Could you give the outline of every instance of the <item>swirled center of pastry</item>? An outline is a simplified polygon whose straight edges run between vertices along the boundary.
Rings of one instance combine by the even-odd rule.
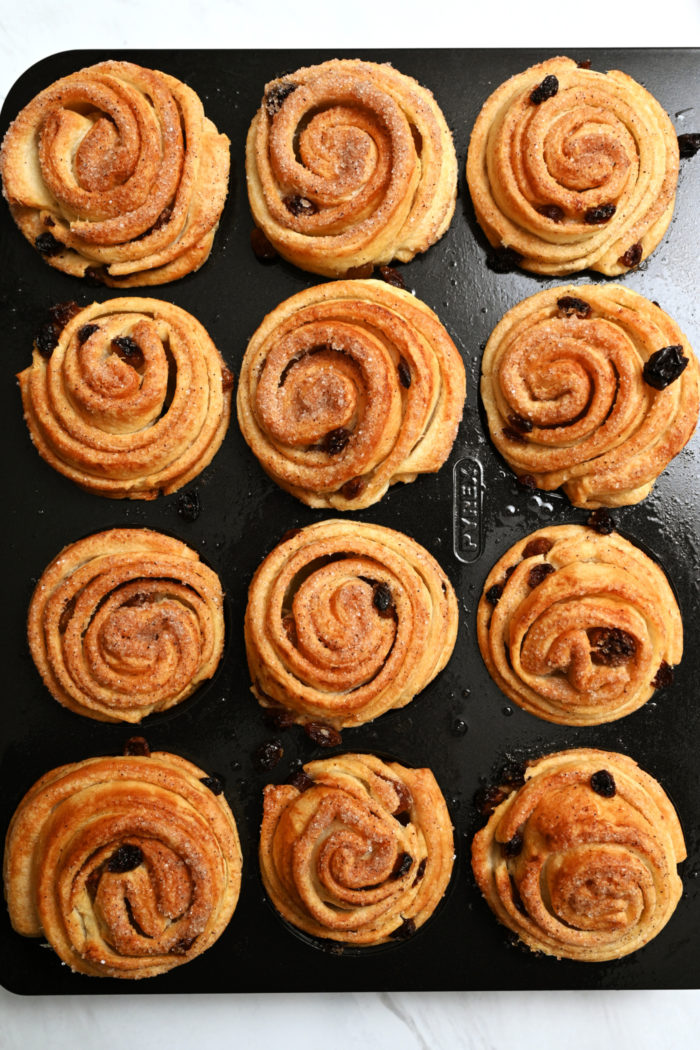
[[[545,871],[546,886],[551,909],[559,920],[576,929],[608,931],[624,930],[638,924],[646,905],[646,898],[652,888],[652,879],[643,861],[628,850],[614,845],[591,844],[577,847],[548,861]]]

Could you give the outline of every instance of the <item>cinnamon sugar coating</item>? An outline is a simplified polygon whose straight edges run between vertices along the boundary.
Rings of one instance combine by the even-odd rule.
[[[3,191],[17,225],[50,266],[78,277],[91,276],[105,284],[120,287],[165,284],[198,269],[208,257],[227,194],[229,165],[229,141],[205,115],[197,93],[170,75],[126,62],[106,61],[62,78],[41,92],[20,112],[5,136],[0,157]]]
[[[676,867],[686,856],[682,830],[674,808],[659,783],[624,754],[583,748],[551,754],[528,764],[524,783],[496,808],[485,827],[475,835],[472,846],[472,867],[479,887],[494,915],[532,950],[562,958],[597,963],[620,958],[638,950],[659,934],[672,916],[683,891]]]

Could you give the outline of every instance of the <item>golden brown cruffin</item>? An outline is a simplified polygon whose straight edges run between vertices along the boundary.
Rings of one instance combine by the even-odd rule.
[[[266,472],[281,486],[310,506],[349,510],[364,508],[380,500],[392,482],[413,482],[419,473],[438,471],[448,457],[459,425],[465,398],[465,371],[459,352],[434,313],[418,299],[381,281],[351,280],[316,286],[292,296],[267,316],[250,341],[242,364],[238,395],[238,417],[244,437]]]
[[[44,570],[35,588],[28,613],[28,637],[31,654],[45,684],[55,699],[72,711],[102,721],[135,723],[153,712],[166,710],[188,697],[204,681],[213,676],[221,658],[224,640],[223,593],[219,579],[186,544],[150,529],[122,528],[99,532],[65,547]]]
[[[198,269],[208,258],[227,194],[229,166],[229,141],[206,116],[196,92],[170,75],[126,62],[106,61],[63,77],[38,94],[20,113],[5,136],[0,157],[3,191],[18,227],[51,266],[76,277],[90,276],[112,286],[156,285],[172,281]]]
[[[344,754],[306,764],[291,784],[266,786],[259,855],[263,884],[275,908],[288,923],[315,937],[357,945],[377,945],[409,937],[431,917],[448,886],[454,859],[453,835],[449,812],[434,776],[429,769],[413,769],[366,754]]]
[[[697,424],[700,396],[698,360],[679,326],[653,302],[620,285],[568,285],[539,292],[510,309],[492,333],[483,356],[481,391],[493,442],[517,476],[529,475],[537,488],[551,491],[561,485],[574,506],[590,508],[622,506],[638,502],[648,495],[656,479],[689,440]],[[664,388],[656,389],[646,378],[661,353],[677,353],[682,372]]]
[[[457,188],[457,164],[451,133],[431,92],[389,65],[355,60],[334,60],[302,69],[267,84],[262,102],[247,134],[246,163],[249,201],[254,221],[283,258],[305,270],[331,277],[342,277],[355,268],[398,260],[406,262],[439,240],[448,228],[454,211]]]
[[[293,531],[268,554],[251,581],[245,620],[246,651],[254,695],[262,706],[279,711],[280,704],[298,724],[318,722],[337,729],[365,724],[392,708],[404,707],[446,666],[454,647],[458,623],[457,600],[448,578],[428,551],[402,533],[377,525],[344,520],[327,520]]]
[[[27,425],[38,452],[53,468],[89,492],[114,498],[153,499],[163,493],[173,493],[202,472],[217,452],[225,436],[230,416],[233,377],[203,326],[187,312],[170,303],[155,299],[119,298],[78,310],[64,326],[49,357],[39,343],[35,344],[31,365],[18,375]]]
[[[472,846],[472,867],[479,887],[495,916],[533,950],[558,957],[590,962],[602,962],[623,957],[643,947],[660,932],[672,916],[683,890],[676,866],[687,856],[682,831],[676,812],[659,783],[624,754],[583,748],[548,755],[528,764],[524,785],[510,794],[494,811],[485,827],[475,836]]]
[[[666,576],[659,566],[634,545],[617,534],[603,535],[583,525],[546,526],[519,541],[498,560],[486,579],[477,614],[478,643],[491,678],[508,697],[525,710],[547,721],[568,725],[597,725],[618,719],[640,708],[659,686],[670,684],[672,666],[680,661],[683,650],[683,630],[679,608]]]
[[[56,768],[39,779],[19,804],[8,830],[4,859],[5,892],[13,929],[25,936],[45,938],[71,970],[93,976],[139,979],[163,973],[200,955],[220,937],[234,913],[240,890],[242,856],[234,817],[221,791],[221,783],[182,757],[158,751],[149,756],[91,758]]]
[[[625,73],[614,71],[603,73],[580,67],[570,58],[558,57],[542,62],[507,80],[488,98],[478,117],[471,136],[467,165],[467,180],[478,221],[492,246],[505,247],[518,254],[521,268],[543,274],[563,275],[589,268],[610,276],[623,274],[649,256],[661,240],[673,215],[679,158],[676,135],[668,115],[650,93]]]

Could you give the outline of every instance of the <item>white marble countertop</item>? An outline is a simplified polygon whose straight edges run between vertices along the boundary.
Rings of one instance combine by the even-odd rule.
[[[567,1050],[639,1050],[643,1047],[692,1047],[700,1027],[700,992],[641,991],[271,995],[70,997],[20,998],[0,989],[0,1050],[65,1050],[76,1047],[112,1050],[239,1046],[246,1049],[316,1050],[330,1041],[335,1049],[389,1047],[393,1050],[485,1050],[535,1045],[540,1050],[566,1045]],[[185,0],[105,0],[89,5],[63,0],[5,0],[0,10],[0,98],[29,65],[51,53],[77,47],[248,47],[507,46],[560,47],[700,45],[700,5],[697,0],[636,0],[631,20],[631,5],[620,0],[588,0],[579,6],[559,0],[504,0],[469,10],[471,4],[440,0],[352,0],[352,4],[332,0],[306,7],[297,0],[211,0],[201,7]]]

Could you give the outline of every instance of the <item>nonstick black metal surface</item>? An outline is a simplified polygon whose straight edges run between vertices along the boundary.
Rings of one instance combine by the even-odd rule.
[[[289,931],[266,901],[257,869],[257,842],[263,784],[285,780],[298,763],[327,755],[297,727],[277,735],[267,727],[249,688],[242,629],[249,580],[260,561],[286,531],[332,515],[305,507],[267,478],[244,443],[234,419],[218,456],[196,483],[203,511],[194,523],[177,516],[177,494],[149,503],[111,501],[84,493],[41,461],[28,439],[14,375],[29,363],[34,333],[50,305],[73,298],[83,304],[120,295],[119,290],[95,289],[49,268],[16,229],[5,206],[0,207],[0,297],[4,321],[3,369],[0,386],[6,468],[1,504],[5,538],[2,736],[0,827],[4,831],[24,792],[48,769],[90,756],[119,753],[133,731],[145,733],[153,749],[171,750],[226,778],[226,794],[238,822],[244,854],[243,888],[237,911],[220,940],[201,957],[165,975],[139,983],[74,975],[41,942],[14,934],[4,910],[0,918],[1,978],[7,989],[26,994],[245,991],[519,989],[697,987],[700,974],[700,780],[698,776],[700,648],[697,637],[700,560],[698,437],[677,457],[644,503],[615,512],[621,533],[659,559],[678,593],[687,645],[673,685],[630,716],[610,725],[575,729],[546,724],[509,703],[486,673],[475,640],[475,609],[487,571],[506,547],[537,527],[586,519],[563,495],[523,492],[488,440],[478,398],[479,364],[484,342],[503,313],[523,298],[559,281],[519,273],[498,275],[485,268],[485,239],[476,226],[463,174],[469,134],[482,102],[500,82],[552,54],[548,51],[365,51],[359,57],[389,62],[433,90],[453,132],[460,165],[460,195],[451,228],[438,244],[401,270],[409,287],[438,313],[465,358],[468,377],[467,409],[450,460],[440,472],[392,489],[383,500],[355,517],[405,531],[433,553],[451,578],[459,598],[461,622],[455,652],[446,670],[410,706],[343,734],[343,750],[370,750],[435,771],[455,823],[456,864],[448,894],[432,920],[410,940],[381,950],[336,954]],[[540,957],[516,946],[479,896],[468,862],[471,836],[483,822],[473,804],[474,792],[508,760],[574,746],[591,746],[626,752],[661,781],[676,806],[687,837],[689,859],[682,867],[685,891],[670,924],[649,946],[615,963],[587,964]],[[216,678],[178,708],[146,720],[141,730],[95,722],[62,709],[45,690],[30,658],[25,637],[25,614],[36,578],[63,545],[103,528],[144,525],[175,535],[195,548],[219,573],[228,597],[228,635],[224,658]],[[244,169],[244,137],[268,79],[341,54],[330,51],[246,52],[76,51],[44,59],[24,74],[8,95],[0,121],[0,133],[34,95],[58,77],[111,56],[166,70],[199,92],[208,115],[231,139],[232,171],[229,197],[210,259],[199,272],[173,284],[131,293],[169,300],[193,313],[205,326],[237,375],[247,341],[265,314],[288,296],[321,280],[281,262],[265,267],[252,255]],[[674,220],[658,250],[622,283],[661,303],[699,348],[696,278],[700,157],[682,162]],[[646,86],[670,114],[678,132],[700,130],[697,50],[618,50],[567,52],[576,59],[591,58],[594,69],[621,68]],[[278,735],[285,757],[270,774],[256,769],[254,750]],[[478,527],[460,525],[459,512],[468,518],[480,506]],[[606,279],[586,273],[573,278],[579,283]]]

